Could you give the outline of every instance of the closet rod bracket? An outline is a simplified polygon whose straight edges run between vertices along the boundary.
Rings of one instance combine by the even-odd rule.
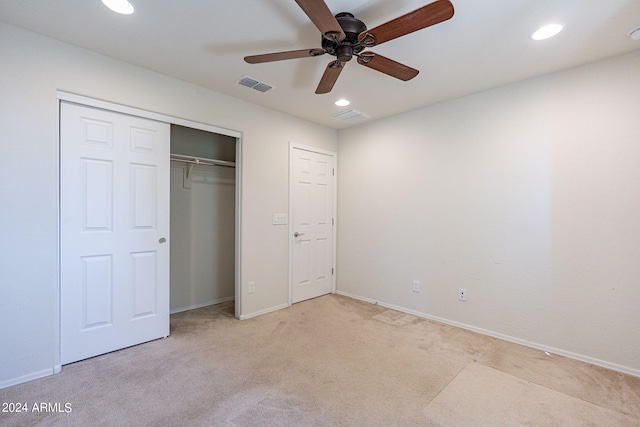
[[[191,173],[195,165],[200,163],[199,159],[196,159],[192,162],[187,163],[186,175],[186,179],[189,180],[190,180],[191,176]]]

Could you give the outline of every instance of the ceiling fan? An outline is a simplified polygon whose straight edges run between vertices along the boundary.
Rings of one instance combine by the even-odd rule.
[[[314,93],[323,94],[331,91],[345,64],[355,56],[360,64],[404,81],[410,80],[417,75],[419,71],[378,54],[363,50],[450,19],[454,13],[454,8],[450,0],[439,0],[369,30],[363,22],[355,18],[351,13],[343,12],[334,16],[323,0],[294,0],[322,33],[322,47],[249,56],[245,57],[245,61],[252,64],[292,59],[321,56],[326,53],[337,58],[329,63]]]

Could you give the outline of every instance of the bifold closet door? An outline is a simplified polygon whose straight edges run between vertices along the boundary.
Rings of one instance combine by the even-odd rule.
[[[61,102],[60,122],[61,319],[61,363],[66,364],[169,335],[169,158],[170,129],[169,124],[74,104]]]

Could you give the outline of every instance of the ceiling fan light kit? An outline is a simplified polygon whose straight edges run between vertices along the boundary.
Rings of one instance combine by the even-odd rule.
[[[328,64],[318,85],[315,94],[324,94],[330,92],[347,62],[356,57],[359,64],[404,81],[414,78],[420,71],[370,51],[364,50],[450,19],[454,13],[453,4],[448,0],[439,0],[369,30],[365,24],[349,12],[341,12],[334,16],[323,0],[297,0],[296,2],[322,34],[321,44],[322,48],[315,48],[248,56],[244,58],[247,63],[255,64],[260,63],[319,56],[328,54],[337,58]]]

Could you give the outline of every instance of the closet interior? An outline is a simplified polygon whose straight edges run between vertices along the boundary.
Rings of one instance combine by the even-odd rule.
[[[234,137],[171,124],[170,229],[171,246],[170,263],[170,313],[174,313],[234,300],[235,296],[235,218],[236,177],[235,170],[237,139]]]

